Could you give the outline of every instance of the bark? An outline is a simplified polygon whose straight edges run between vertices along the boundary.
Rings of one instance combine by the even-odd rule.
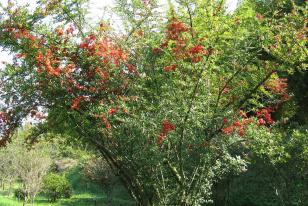
[[[217,182],[214,187],[214,205],[217,206],[227,206],[227,202],[228,186],[228,180],[222,180],[218,182]]]

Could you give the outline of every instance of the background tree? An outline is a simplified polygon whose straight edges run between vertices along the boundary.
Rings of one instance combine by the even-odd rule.
[[[5,148],[0,150],[2,154],[1,156],[7,160],[8,164],[4,165],[5,167],[5,172],[11,175],[6,175],[11,178],[9,179],[12,184],[13,180],[20,179],[23,185],[22,187],[22,191],[24,195],[24,203],[28,202],[29,200],[33,203],[36,196],[41,190],[42,184],[42,180],[43,176],[47,173],[52,163],[50,158],[48,149],[46,145],[38,144],[35,145],[30,148],[25,143],[25,139],[23,138],[25,131],[19,131],[17,135],[13,138],[13,142],[8,144]]]
[[[37,194],[41,191],[43,178],[46,174],[49,169],[51,164],[51,160],[47,153],[46,152],[45,148],[40,147],[36,146],[36,148],[32,148],[31,150],[25,151],[25,147],[21,146],[18,156],[20,154],[19,161],[16,165],[19,172],[20,179],[22,180],[24,193],[26,194],[26,198],[25,201],[27,201],[29,197],[33,205],[33,203],[35,198]]]
[[[8,195],[10,195],[11,191],[12,185],[14,182],[18,177],[18,172],[16,166],[16,148],[13,146],[11,146],[11,147],[3,149],[0,150],[0,169],[2,189],[4,190],[6,183],[8,184],[9,190]]]

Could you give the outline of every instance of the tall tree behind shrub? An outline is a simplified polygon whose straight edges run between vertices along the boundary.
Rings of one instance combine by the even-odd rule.
[[[101,157],[93,157],[84,165],[83,170],[84,175],[86,176],[93,181],[99,184],[102,188],[105,193],[106,193],[107,197],[108,204],[111,204],[113,200],[113,190],[119,180],[114,173],[106,161]]]

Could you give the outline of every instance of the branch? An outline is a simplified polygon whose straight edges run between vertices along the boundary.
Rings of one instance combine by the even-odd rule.
[[[276,72],[276,70],[273,70],[269,72],[264,78],[264,79],[257,84],[244,98],[244,99],[241,100],[236,107],[236,111],[240,109],[251,97],[254,93],[255,94],[258,89],[263,83],[269,79],[272,74]],[[223,128],[224,124],[222,124],[219,128],[212,133],[212,134],[217,132],[222,130],[221,129]],[[223,109],[222,111],[226,110],[233,102],[229,102]]]
[[[192,14],[191,10],[188,4],[186,5],[189,17],[190,26],[190,30],[192,38],[194,39],[193,25]]]
[[[170,162],[167,160],[164,161],[164,162],[169,168],[179,184],[182,185],[183,185],[183,182],[181,176],[177,170],[176,167],[172,166]]]
[[[243,68],[242,68],[238,70],[230,77],[232,78],[229,78],[223,87],[219,92],[215,105],[214,114],[216,113],[220,99],[222,94],[224,90],[228,85],[240,72],[244,70]]]
[[[245,104],[247,100],[249,100],[254,93],[256,93],[256,92],[261,85],[270,78],[272,74],[276,72],[276,70],[273,70],[269,72],[264,78],[265,79],[261,79],[263,80],[261,81],[247,94],[243,100],[241,100],[237,106],[237,109],[239,109]]]
[[[70,15],[69,11],[66,11],[68,10],[63,8],[62,11],[63,9],[63,11],[67,16],[74,24],[78,29],[82,37],[84,38],[85,36],[84,32],[82,30],[82,26],[76,22],[76,20]],[[80,18],[79,19],[80,21]]]
[[[144,192],[142,188],[138,182],[135,177],[135,175],[131,174],[129,168],[123,166],[123,164],[116,159],[114,154],[110,151],[103,145],[95,139],[94,139],[90,136],[88,132],[84,131],[80,125],[77,122],[73,115],[70,115],[71,119],[73,120],[77,127],[76,128],[79,133],[85,136],[87,136],[89,141],[98,149],[105,159],[110,167],[117,171],[121,174],[120,178],[131,194],[133,198],[139,202],[143,202],[145,201],[143,197]]]
[[[144,22],[150,17],[152,13],[150,11],[144,18],[140,20],[137,24],[129,33],[125,40],[125,42],[127,42],[131,36]]]
[[[190,114],[195,100],[197,95],[197,93],[201,79],[202,79],[202,75],[205,70],[206,67],[204,66],[200,71],[198,74],[198,79],[191,94],[190,101],[190,103],[187,111],[183,121],[183,125],[182,127],[180,139],[179,144],[179,150],[180,166],[182,175],[184,178],[184,173],[182,167],[183,162],[182,157],[182,151],[183,141],[184,137],[185,125],[188,119]],[[210,55],[206,58],[205,64],[208,62]]]

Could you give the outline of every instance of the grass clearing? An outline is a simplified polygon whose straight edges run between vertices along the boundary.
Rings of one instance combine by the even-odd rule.
[[[68,171],[66,175],[71,184],[73,188],[73,194],[71,198],[67,199],[61,199],[54,203],[49,202],[45,196],[41,194],[36,198],[34,202],[34,206],[108,206],[135,206],[134,202],[131,199],[123,186],[119,185],[115,185],[113,193],[113,201],[111,204],[107,202],[107,197],[102,189],[99,185],[92,182],[87,179],[83,176],[79,167],[78,166]],[[10,196],[8,196],[8,187],[4,190],[0,189],[0,206],[23,206],[23,202],[14,197],[13,194],[14,189],[20,187],[20,184],[15,184]],[[28,203],[26,205],[30,206],[32,204]]]

